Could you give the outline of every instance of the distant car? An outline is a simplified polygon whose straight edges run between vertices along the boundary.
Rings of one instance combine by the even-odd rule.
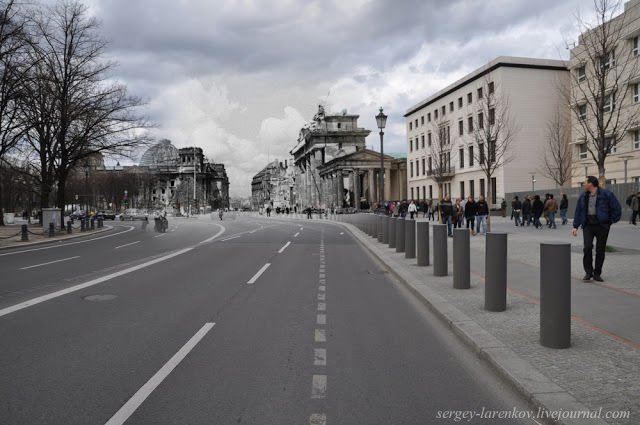
[[[146,212],[144,210],[134,209],[126,209],[122,215],[120,215],[120,219],[121,221],[128,220],[148,220],[148,216]]]
[[[95,217],[104,219],[115,220],[116,216],[115,212],[112,210],[101,210],[96,213]]]
[[[78,210],[73,212],[68,216],[73,220],[77,220],[83,218],[85,215],[84,211]]]

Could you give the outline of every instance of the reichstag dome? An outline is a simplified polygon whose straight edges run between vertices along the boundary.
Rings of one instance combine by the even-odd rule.
[[[151,168],[173,168],[178,166],[179,152],[177,148],[167,139],[164,139],[159,142],[148,149],[142,156],[139,165]]]

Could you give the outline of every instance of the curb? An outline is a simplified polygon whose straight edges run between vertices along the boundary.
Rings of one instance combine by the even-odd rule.
[[[350,223],[338,222],[350,232],[356,240],[389,269],[392,274],[432,312],[484,361],[519,392],[539,411],[533,414],[543,411],[553,412],[582,411],[592,411],[574,398],[571,394],[555,383],[526,361],[450,303],[419,282],[399,263],[360,235],[360,230]],[[578,425],[586,423],[597,425],[608,425],[602,419],[581,419],[546,419],[547,423],[562,425]]]
[[[83,233],[72,233],[71,236],[67,236],[58,238],[43,239],[35,241],[18,242],[12,245],[0,246],[0,250],[16,248],[27,247],[35,245],[47,244],[63,242],[69,240],[76,239],[76,238],[89,236],[112,230],[114,227],[106,225],[100,229],[96,229],[90,233],[85,232]]]

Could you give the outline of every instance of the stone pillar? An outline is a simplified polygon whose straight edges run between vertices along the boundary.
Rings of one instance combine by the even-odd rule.
[[[354,204],[355,207],[359,212],[360,208],[360,190],[359,186],[360,182],[360,173],[359,169],[355,168],[353,172],[354,182]]]
[[[391,176],[391,168],[385,167],[385,175],[386,177],[384,181],[385,183],[384,192],[385,192],[384,196],[384,200],[387,201],[391,200],[392,181]]]
[[[339,199],[338,203],[338,207],[342,207],[343,206],[344,186],[344,181],[341,169],[339,172],[338,170],[338,199]]]
[[[374,185],[375,170],[373,169],[369,169],[367,170],[368,180],[369,196],[368,200],[372,208],[373,208],[373,204],[376,203],[377,199],[375,194],[375,183]]]

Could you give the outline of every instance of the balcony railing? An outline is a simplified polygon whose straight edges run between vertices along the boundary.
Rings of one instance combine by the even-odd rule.
[[[449,166],[451,167],[444,166],[442,167],[438,167],[427,170],[427,176],[438,177],[453,177],[455,174],[455,167]]]

